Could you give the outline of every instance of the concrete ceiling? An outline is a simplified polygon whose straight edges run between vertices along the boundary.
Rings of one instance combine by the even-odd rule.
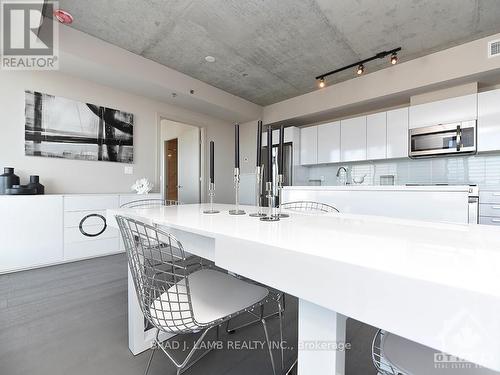
[[[59,0],[60,7],[72,13],[75,19],[72,27],[181,72],[257,104],[267,105],[317,89],[315,76],[371,56],[380,51],[402,46],[400,61],[408,60],[488,35],[500,32],[500,0],[215,0]],[[388,67],[387,59],[366,64],[367,73]],[[337,82],[353,78],[354,71],[347,71],[328,78],[328,82]],[[208,55],[216,57],[216,63],[209,63],[203,58]]]

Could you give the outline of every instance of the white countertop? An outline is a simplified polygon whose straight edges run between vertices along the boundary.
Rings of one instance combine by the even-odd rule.
[[[339,214],[330,214],[320,216],[293,212],[291,218],[274,223],[267,223],[248,216],[231,216],[226,212],[233,206],[227,205],[216,205],[222,212],[216,215],[207,215],[200,213],[208,206],[204,205],[178,205],[180,206],[125,210],[128,214],[139,217],[145,216],[154,223],[191,231],[204,236],[233,235],[262,244],[280,247],[321,257],[409,277],[467,289],[500,297],[500,228],[491,226],[433,223],[381,217]],[[243,206],[249,213],[255,210],[249,206]]]
[[[157,224],[215,239],[215,262],[233,271],[255,279],[332,310],[387,330],[421,343],[499,370],[500,357],[484,357],[492,353],[500,354],[500,228],[491,226],[429,223],[409,220],[345,214],[311,215],[292,213],[291,217],[270,224],[248,216],[231,216],[227,212],[231,205],[216,205],[221,214],[209,215],[201,213],[208,205],[181,205],[143,209],[108,210],[108,215],[120,214],[150,221]],[[481,347],[477,353],[465,348],[463,339],[453,341],[446,329],[454,330],[454,324],[461,329],[470,330],[469,321],[474,322],[474,329],[481,332],[457,332],[464,338],[481,336]],[[256,210],[251,207],[243,207],[248,213]]]
[[[374,185],[352,184],[350,185],[318,186],[285,186],[283,190],[314,190],[329,191],[327,190],[336,191],[432,191],[430,192],[437,191],[441,192],[452,191],[454,192],[459,191],[463,191],[468,192],[471,186],[467,185],[420,185],[416,186],[400,185]]]

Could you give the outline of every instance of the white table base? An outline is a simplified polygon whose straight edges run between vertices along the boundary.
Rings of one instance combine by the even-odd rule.
[[[333,311],[324,308],[304,300],[299,300],[298,345],[299,343],[298,358],[298,374],[303,375],[323,374],[334,375],[343,375],[345,372],[345,350],[337,350],[337,344],[344,345],[346,337],[346,317]]]
[[[156,329],[152,329],[146,330],[145,320],[138,301],[130,270],[128,270],[128,327],[129,349],[135,355],[139,354],[149,349],[150,349],[156,334]],[[162,341],[174,336],[162,332],[159,337]]]

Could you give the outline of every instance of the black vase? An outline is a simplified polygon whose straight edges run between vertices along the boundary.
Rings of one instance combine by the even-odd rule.
[[[0,194],[6,194],[6,190],[10,188],[14,185],[19,185],[20,181],[20,180],[18,176],[14,174],[14,168],[10,167],[5,167],[4,170],[4,174],[0,175]]]
[[[14,185],[10,188],[6,189],[6,194],[9,195],[35,195],[37,192],[36,188],[32,187],[28,185]]]
[[[37,175],[31,175],[30,177],[30,181],[27,187],[36,189],[36,194],[44,194],[44,185],[43,185],[39,183],[39,176]]]

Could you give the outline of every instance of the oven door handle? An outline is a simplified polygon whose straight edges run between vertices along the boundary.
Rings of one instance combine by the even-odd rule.
[[[456,143],[456,147],[457,151],[460,151],[462,146],[462,135],[461,126],[459,125],[457,125],[457,132]]]

